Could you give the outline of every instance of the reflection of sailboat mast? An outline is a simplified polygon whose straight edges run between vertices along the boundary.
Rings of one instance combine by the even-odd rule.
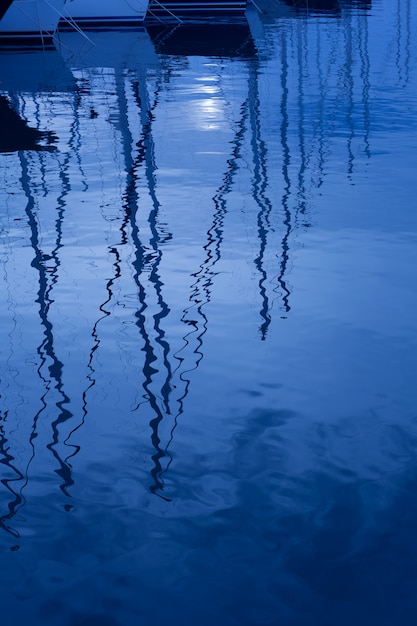
[[[281,35],[281,57],[282,61],[281,82],[282,93],[280,110],[281,112],[281,142],[283,154],[282,171],[284,183],[284,192],[282,198],[282,204],[284,215],[284,234],[281,241],[281,253],[280,270],[276,278],[277,282],[282,294],[282,298],[285,314],[290,311],[289,298],[290,292],[287,286],[285,276],[289,259],[289,239],[292,228],[291,213],[289,207],[289,203],[291,184],[289,173],[290,157],[290,151],[288,141],[288,130],[289,126],[288,107],[288,68],[287,47],[285,33]]]
[[[48,316],[52,300],[50,295],[57,278],[59,263],[58,252],[61,246],[63,210],[64,203],[63,196],[69,186],[64,174],[64,168],[58,168],[65,192],[58,198],[58,217],[55,222],[56,236],[54,247],[50,255],[43,252],[41,248],[39,230],[35,210],[35,199],[31,189],[31,179],[27,157],[22,150],[19,154],[21,169],[21,184],[27,200],[25,210],[29,227],[31,232],[30,240],[34,255],[31,264],[39,274],[37,300],[39,307],[39,315],[43,329],[43,339],[37,350],[40,361],[37,371],[45,389],[40,399],[41,406],[34,416],[29,441],[32,452],[23,472],[19,470],[11,463],[14,459],[8,451],[8,442],[2,425],[0,435],[1,462],[7,465],[18,477],[1,481],[14,496],[14,500],[8,503],[9,512],[0,518],[0,526],[18,537],[18,533],[5,524],[5,520],[10,520],[25,502],[23,491],[29,482],[29,469],[36,455],[35,440],[38,435],[38,423],[41,416],[48,408],[47,397],[52,388],[58,392],[59,399],[55,404],[59,412],[58,417],[51,423],[52,433],[52,441],[45,446],[53,455],[59,466],[56,472],[62,479],[61,490],[68,496],[67,489],[73,483],[70,466],[62,460],[56,448],[59,436],[59,426],[73,415],[65,406],[70,401],[64,391],[62,380],[62,364],[54,352],[53,328]],[[22,482],[18,491],[11,488],[11,482]],[[43,369],[48,362],[49,377],[44,375]],[[46,181],[45,172],[42,177]]]
[[[150,243],[153,257],[149,278],[154,287],[160,311],[154,314],[154,327],[156,331],[156,341],[161,346],[164,358],[164,365],[167,371],[167,377],[161,389],[165,412],[170,413],[169,403],[170,381],[172,376],[171,367],[168,357],[169,351],[169,344],[164,338],[165,334],[160,325],[162,319],[166,317],[170,310],[162,297],[162,282],[159,273],[159,268],[162,257],[161,244],[165,244],[173,236],[158,224],[158,216],[160,205],[156,195],[155,162],[155,151],[152,134],[152,108],[156,106],[158,99],[158,90],[152,107],[150,103],[144,79],[135,81],[134,92],[136,102],[141,113],[142,123],[142,136],[138,145],[139,151],[136,161],[135,170],[144,159],[146,179],[148,184],[147,188],[151,199],[152,207],[150,211],[148,220],[151,233]]]
[[[142,406],[150,408],[151,441],[155,452],[152,458],[155,465],[163,454],[159,446],[158,425],[163,418],[165,412],[169,412],[169,398],[171,370],[169,359],[169,345],[165,338],[162,321],[170,311],[162,295],[162,283],[159,271],[162,254],[160,246],[171,237],[158,223],[159,202],[156,196],[154,153],[151,130],[152,110],[157,102],[158,89],[155,102],[150,104],[146,86],[147,71],[142,65],[138,68],[118,62],[120,57],[110,54],[110,58],[105,57],[102,75],[104,82],[102,86],[104,92],[114,94],[117,108],[117,129],[120,133],[125,175],[124,189],[122,197],[122,214],[119,242],[108,245],[108,253],[114,259],[112,277],[106,281],[106,299],[99,307],[101,315],[94,324],[91,335],[93,339],[88,365],[87,386],[83,393],[83,420],[69,435],[67,441],[84,422],[88,411],[88,393],[96,383],[94,357],[100,345],[99,324],[110,315],[109,305],[114,296],[114,284],[122,275],[122,263],[123,253],[119,246],[125,246],[131,241],[134,256],[129,262],[133,269],[133,278],[136,288],[139,305],[135,311],[136,323],[143,341],[142,351],[144,355],[142,397],[133,407],[133,412]],[[141,216],[139,212],[140,170],[144,165],[147,188],[152,205],[142,230]],[[101,58],[91,64],[87,55],[87,68],[101,68]],[[137,144],[133,133],[140,118],[140,138]],[[149,244],[144,243],[144,232],[149,230]],[[86,89],[90,89],[88,73],[84,78]],[[155,386],[163,375],[162,384],[155,391]],[[97,74],[96,69],[90,74],[93,81]],[[111,111],[111,119],[115,120],[114,111]],[[111,86],[106,82],[111,76]]]
[[[70,466],[62,460],[56,449],[59,436],[59,425],[72,417],[72,413],[65,407],[70,401],[63,388],[62,375],[63,364],[55,354],[52,324],[48,317],[50,306],[52,302],[50,295],[53,287],[57,280],[57,271],[60,264],[58,252],[61,247],[62,229],[62,224],[64,209],[63,197],[58,198],[58,217],[55,224],[57,234],[55,246],[50,255],[46,255],[41,251],[37,222],[34,211],[34,199],[30,189],[30,176],[25,157],[21,156],[22,174],[22,185],[27,197],[26,213],[31,231],[31,244],[35,254],[32,265],[39,273],[39,286],[37,302],[39,303],[39,314],[43,328],[44,339],[37,350],[41,361],[38,370],[39,375],[45,384],[45,392],[41,399],[43,405],[34,418],[31,442],[34,457],[35,452],[33,441],[36,436],[36,425],[41,414],[47,407],[46,398],[51,388],[52,380],[61,399],[55,403],[59,411],[58,417],[51,424],[53,434],[51,443],[46,446],[52,453],[60,466],[56,472],[64,481],[60,488],[68,496],[67,489],[73,483]],[[60,175],[63,184],[64,194],[70,185],[64,174],[64,167],[59,167]],[[50,364],[48,368],[50,376],[46,379],[41,371],[49,359]],[[53,261],[52,267],[48,268],[47,261]],[[50,285],[48,279],[48,273],[51,277]]]
[[[307,202],[306,197],[306,175],[308,160],[306,152],[305,139],[305,112],[304,89],[303,87],[305,78],[305,60],[304,56],[307,51],[307,46],[305,41],[302,36],[305,32],[305,29],[300,29],[298,24],[297,48],[298,74],[298,108],[299,116],[298,127],[300,166],[298,173],[297,200],[297,207],[294,220],[296,228],[300,226],[298,214],[301,214],[304,221],[302,225],[305,227],[309,225],[306,219],[306,206]]]
[[[329,68],[326,74],[323,66],[321,32],[320,23],[315,22],[316,34],[316,64],[318,76],[317,84],[319,89],[318,108],[318,119],[315,131],[315,135],[317,135],[318,145],[317,152],[318,156],[317,171],[317,180],[316,185],[318,189],[324,183],[326,156],[324,136],[325,137],[326,124],[328,124],[328,113],[326,109],[327,82],[329,81]],[[306,53],[308,54],[308,43],[305,42]],[[332,57],[337,54],[337,50],[333,48],[333,52]],[[312,151],[316,146],[312,145]]]
[[[345,51],[344,82],[348,105],[346,116],[347,126],[350,131],[347,141],[348,157],[348,167],[347,172],[350,179],[353,172],[353,166],[355,158],[352,148],[353,141],[355,136],[354,111],[353,76],[352,71],[353,49],[351,21],[350,19],[345,21],[345,26],[344,30],[345,36]]]
[[[65,441],[66,445],[77,430],[84,424],[88,411],[88,392],[96,384],[95,375],[95,370],[93,366],[93,361],[94,355],[100,344],[100,340],[98,334],[98,326],[102,320],[108,317],[111,313],[104,307],[111,302],[113,296],[112,287],[114,282],[121,276],[120,263],[120,256],[116,247],[112,246],[108,251],[115,256],[116,260],[113,264],[115,271],[114,277],[108,280],[106,284],[106,290],[108,295],[105,301],[99,305],[99,309],[102,315],[95,321],[91,335],[93,339],[93,345],[90,351],[87,366],[89,373],[87,374],[88,386],[83,390],[82,397],[82,419],[69,433]],[[73,444],[74,452],[66,458],[66,463],[79,452],[80,446]]]
[[[260,246],[258,256],[253,260],[260,275],[259,287],[262,303],[260,314],[263,321],[260,327],[261,337],[264,341],[271,321],[271,317],[269,312],[270,306],[266,288],[267,273],[263,266],[263,262],[267,244],[267,236],[271,227],[270,220],[270,215],[272,208],[272,204],[266,193],[268,181],[266,162],[266,146],[261,136],[260,119],[260,106],[258,82],[259,70],[256,58],[249,66],[249,81],[250,123],[252,134],[252,145],[254,165],[253,182],[253,197],[259,208],[257,217],[258,235]]]
[[[396,57],[396,63],[398,71],[399,80],[402,85],[408,84],[410,76],[410,47],[411,19],[411,15],[410,0],[397,0],[396,16],[397,20],[397,25],[396,40],[397,44]],[[402,14],[404,10],[405,23],[404,25],[405,33],[405,37],[403,33]],[[401,58],[404,52],[404,63]],[[403,73],[402,68],[404,68],[404,77]]]
[[[358,75],[361,83],[362,100],[361,104],[362,110],[364,153],[368,159],[370,155],[369,132],[370,127],[369,112],[369,59],[367,47],[367,14],[355,14],[348,11],[344,21],[345,49],[345,62],[341,73],[343,81],[343,89],[348,103],[346,115],[347,126],[350,131],[347,140],[348,155],[347,168],[347,174],[351,178],[354,170],[355,154],[353,148],[353,142],[358,137],[360,125],[358,120],[360,108],[355,98],[355,50],[357,50],[360,62]],[[356,16],[357,33],[353,22]]]
[[[364,109],[363,113],[364,121],[364,148],[366,156],[369,159],[371,155],[369,138],[370,128],[369,94],[370,86],[370,81],[369,76],[370,66],[368,50],[368,25],[367,16],[358,14],[359,43],[360,69],[360,75],[362,82],[362,101]]]
[[[140,307],[136,313],[136,323],[140,331],[144,344],[142,349],[145,355],[145,361],[143,369],[144,379],[143,386],[145,398],[151,409],[153,416],[149,423],[152,431],[151,441],[156,453],[152,454],[153,467],[151,471],[154,483],[150,489],[155,492],[163,487],[158,478],[161,469],[160,460],[166,453],[161,449],[158,430],[165,413],[170,413],[169,405],[170,381],[172,373],[168,356],[170,349],[160,322],[168,315],[170,310],[162,295],[162,283],[159,271],[159,267],[162,257],[160,245],[171,237],[169,233],[161,237],[157,223],[157,218],[160,204],[156,195],[154,149],[151,130],[152,111],[145,85],[145,75],[132,82],[134,98],[142,121],[142,131],[135,160],[132,156],[133,139],[130,131],[126,114],[127,109],[126,94],[121,80],[117,80],[120,114],[125,116],[120,127],[126,129],[123,135],[127,180],[125,198],[125,209],[131,229],[131,235],[135,251],[135,257],[133,264],[135,270],[134,278],[138,292]],[[148,269],[148,278],[156,295],[158,310],[153,316],[153,329],[155,333],[155,343],[159,345],[162,351],[164,368],[166,375],[160,388],[163,409],[159,406],[158,395],[152,389],[154,378],[160,371],[154,367],[158,360],[155,347],[152,345],[151,334],[146,327],[147,317],[145,312],[148,308],[147,295],[142,279],[145,269]],[[137,219],[138,203],[137,181],[139,177],[138,170],[144,161],[145,169],[152,206],[148,218],[150,233],[150,248],[147,252],[140,238]]]

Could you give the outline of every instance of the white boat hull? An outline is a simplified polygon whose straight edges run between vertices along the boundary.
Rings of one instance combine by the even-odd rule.
[[[95,28],[134,27],[140,24],[144,21],[148,7],[149,0],[67,0],[65,6],[64,15],[81,27],[84,28]],[[66,28],[65,21],[61,20],[60,28]]]
[[[57,28],[60,17],[62,16],[65,0],[14,0],[10,5],[0,20],[0,45],[27,44],[33,44],[46,45],[52,42],[53,37]]]

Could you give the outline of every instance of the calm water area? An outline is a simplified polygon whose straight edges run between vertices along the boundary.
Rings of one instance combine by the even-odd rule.
[[[413,626],[417,619],[417,4],[411,0],[345,1],[340,8],[299,10],[280,0],[259,0],[240,21],[205,24],[150,24],[135,32],[61,32],[55,50],[0,52],[0,104],[13,121],[11,137],[0,141],[0,622],[14,626]]]

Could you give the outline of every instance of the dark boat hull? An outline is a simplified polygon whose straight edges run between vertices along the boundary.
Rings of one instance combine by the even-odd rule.
[[[154,17],[164,19],[168,19],[170,16],[181,20],[188,19],[209,19],[210,17],[243,15],[246,9],[246,0],[229,0],[231,1],[222,0],[218,1],[214,0],[193,1],[175,0],[151,0],[148,10],[148,15],[150,18]]]

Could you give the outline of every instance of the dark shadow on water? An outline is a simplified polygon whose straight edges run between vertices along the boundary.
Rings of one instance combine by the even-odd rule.
[[[2,0],[0,4],[0,20],[1,20],[8,10],[11,5],[13,1],[14,0]]]
[[[310,13],[316,13],[318,14],[323,13],[327,15],[338,15],[345,9],[358,9],[367,11],[371,9],[372,5],[371,0],[282,0],[286,5],[298,10],[304,11]]]
[[[303,20],[308,19],[318,20],[325,19],[339,19],[349,13],[361,13],[365,14],[370,12],[372,8],[372,0],[254,0],[253,5],[260,13],[266,22],[276,19],[284,18],[289,19],[297,18]]]
[[[176,25],[156,24],[148,25],[147,30],[154,44],[157,54],[173,56],[202,56],[223,58],[251,58],[257,52],[250,34],[246,20],[240,22],[222,23],[208,22],[200,24],[189,24],[185,23]]]
[[[8,99],[4,96],[0,94],[0,153],[4,153],[29,150],[36,151],[50,151],[56,148],[52,145],[57,139],[56,135],[52,132],[48,131],[42,131],[30,127],[26,121],[13,109]]]

